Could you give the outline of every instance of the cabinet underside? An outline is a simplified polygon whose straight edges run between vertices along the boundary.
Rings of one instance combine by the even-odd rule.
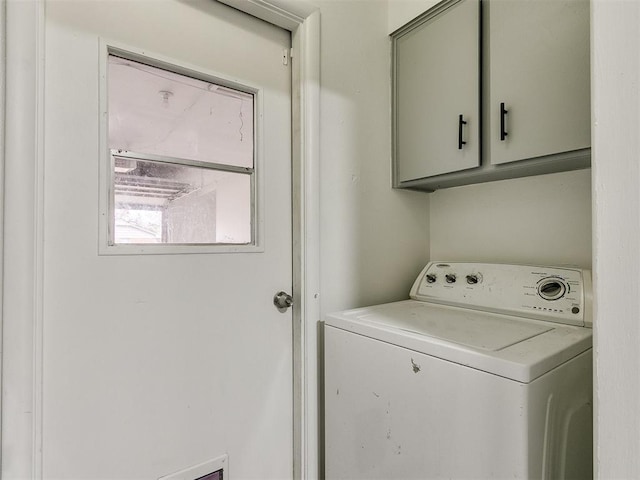
[[[430,192],[440,189],[479,183],[560,172],[590,168],[591,164],[591,148],[579,150],[498,165],[485,164],[473,169],[403,182],[398,182],[392,186],[398,188]]]

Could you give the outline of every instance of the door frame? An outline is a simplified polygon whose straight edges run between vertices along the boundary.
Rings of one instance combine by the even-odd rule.
[[[5,194],[0,197],[0,233],[4,233],[0,259],[3,269],[1,294],[2,308],[2,433],[1,452],[2,478],[42,479],[43,317],[44,187],[44,132],[45,0],[14,2],[0,0],[0,112],[4,113],[5,129],[0,135],[0,167],[0,180]],[[217,0],[232,7],[290,31],[292,36],[292,213],[293,249],[293,393],[293,479],[316,479],[319,471],[318,365],[319,279],[319,110],[320,10],[306,0]],[[4,181],[7,175],[12,179],[10,185]]]

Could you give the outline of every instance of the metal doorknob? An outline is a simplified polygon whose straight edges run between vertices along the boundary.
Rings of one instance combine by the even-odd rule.
[[[293,297],[285,292],[281,291],[274,295],[273,300],[274,305],[280,310],[282,311],[287,309],[293,305]]]

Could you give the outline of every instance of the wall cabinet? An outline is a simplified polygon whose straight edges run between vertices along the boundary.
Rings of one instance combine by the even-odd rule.
[[[428,190],[458,185],[583,168],[590,166],[590,123],[589,0],[445,0],[393,34],[393,131],[394,187]]]
[[[395,44],[396,112],[396,155],[399,160],[397,174],[401,182],[480,166],[480,108],[479,83],[468,80],[480,77],[480,0],[467,0],[462,2],[441,4],[443,11],[426,19],[397,38]]]

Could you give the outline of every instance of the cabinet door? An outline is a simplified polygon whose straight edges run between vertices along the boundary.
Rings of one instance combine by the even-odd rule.
[[[426,16],[423,22],[411,25],[395,37],[394,60],[394,145],[396,181],[401,182],[477,167],[479,163],[479,50],[480,6],[478,0],[463,0],[452,2],[445,2],[436,9],[436,14]]]
[[[589,0],[489,0],[488,5],[488,20],[485,38],[488,42],[489,86],[489,98],[485,105],[489,112],[489,151],[491,164],[499,164],[590,147],[590,65]]]

